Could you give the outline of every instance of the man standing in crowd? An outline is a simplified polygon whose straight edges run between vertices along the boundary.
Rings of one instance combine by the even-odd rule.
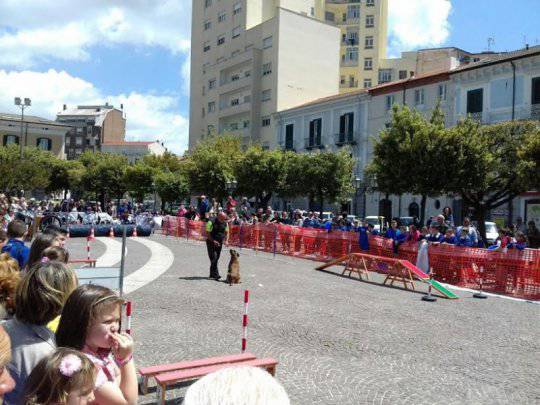
[[[467,234],[470,240],[471,246],[476,247],[478,243],[478,234],[476,228],[472,225],[469,217],[465,217],[463,220],[463,226],[458,227],[456,234],[461,236],[461,232],[463,228],[467,228],[468,232]]]
[[[1,252],[9,254],[11,258],[17,260],[20,269],[24,268],[28,262],[30,250],[23,242],[27,232],[27,227],[25,223],[19,220],[13,220],[8,225],[7,229],[8,243],[2,248]]]
[[[197,208],[199,215],[201,221],[206,221],[206,213],[209,212],[210,208],[209,206],[209,202],[205,195],[201,195],[199,199],[198,205]]]
[[[207,239],[206,241],[208,254],[210,261],[210,274],[209,278],[214,278],[217,282],[221,277],[219,273],[218,264],[222,248],[224,242],[228,244],[228,230],[229,232],[227,221],[228,217],[222,210],[218,215],[207,222],[206,227]]]

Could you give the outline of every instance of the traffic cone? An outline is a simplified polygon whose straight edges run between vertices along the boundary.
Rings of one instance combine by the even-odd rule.
[[[138,236],[137,233],[137,227],[136,225],[133,229],[132,237],[136,237]]]
[[[92,240],[95,240],[95,235],[94,228],[92,225],[91,230],[91,232],[89,237],[91,241]]]
[[[109,235],[109,237],[114,238],[115,234],[114,236],[114,229],[112,225],[111,224]]]

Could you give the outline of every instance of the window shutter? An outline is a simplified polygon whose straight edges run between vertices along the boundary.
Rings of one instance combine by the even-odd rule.
[[[310,121],[309,134],[309,145],[311,146],[314,144],[315,138],[314,125],[315,127],[315,121]]]
[[[348,113],[348,129],[347,133],[351,136],[354,131],[354,114],[352,113]]]
[[[317,143],[315,144],[320,145],[321,145],[321,127],[322,119],[318,118],[320,119],[315,120],[317,121]]]

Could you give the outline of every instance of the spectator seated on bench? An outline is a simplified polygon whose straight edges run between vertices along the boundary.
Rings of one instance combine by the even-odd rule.
[[[184,400],[183,405],[289,405],[290,401],[285,390],[281,384],[267,372],[257,367],[232,366],[207,375],[189,387]]]

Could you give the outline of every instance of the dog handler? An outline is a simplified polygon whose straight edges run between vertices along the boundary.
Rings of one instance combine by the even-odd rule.
[[[214,278],[217,282],[221,277],[219,274],[218,265],[223,243],[227,244],[229,232],[227,221],[227,216],[224,212],[220,212],[216,217],[207,222],[206,227],[207,238],[206,242],[208,254],[210,261],[210,274],[209,278]]]

